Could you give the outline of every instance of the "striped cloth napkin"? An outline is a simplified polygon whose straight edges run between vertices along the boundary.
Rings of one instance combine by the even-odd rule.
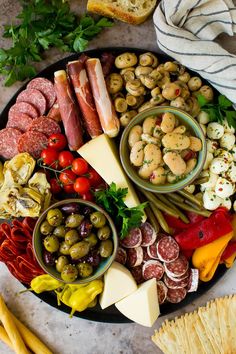
[[[201,75],[205,79],[220,92],[226,96],[236,104],[236,55],[231,54],[225,50],[218,44],[212,41],[221,33],[226,33],[232,37],[236,32],[236,7],[231,0],[162,0],[158,6],[153,16],[154,24],[157,36],[157,43],[162,50],[185,66]]]

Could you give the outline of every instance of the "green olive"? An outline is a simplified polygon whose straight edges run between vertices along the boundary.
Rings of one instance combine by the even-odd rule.
[[[93,268],[91,264],[87,263],[79,263],[77,266],[78,271],[79,275],[81,278],[85,278],[89,276],[93,273]]]
[[[87,255],[89,252],[90,247],[89,242],[83,241],[77,243],[72,246],[71,245],[70,251],[70,255],[72,259],[79,259]]]
[[[48,211],[47,216],[47,220],[50,225],[56,227],[54,226],[58,226],[62,223],[63,219],[63,215],[62,212],[58,209],[52,209]]]
[[[53,226],[50,225],[46,219],[40,226],[40,232],[44,235],[49,235],[53,230]]]
[[[60,256],[56,261],[56,267],[57,271],[61,273],[65,265],[69,264],[69,261],[67,257],[65,256]]]
[[[54,235],[48,235],[44,240],[44,246],[47,251],[51,253],[53,253],[57,251],[59,249],[60,245],[58,238]]]
[[[90,216],[90,220],[94,227],[99,228],[103,227],[106,223],[106,219],[105,215],[98,211],[93,213]]]
[[[72,214],[68,216],[65,221],[65,226],[71,228],[75,228],[79,226],[84,218],[84,216],[79,214]]]
[[[56,227],[53,232],[54,235],[60,238],[64,238],[67,231],[66,227],[64,225],[60,225]]]
[[[109,240],[102,241],[99,248],[99,252],[101,256],[102,257],[106,258],[110,256],[111,256],[113,249],[113,243],[112,241],[108,239]]]
[[[78,275],[78,271],[76,267],[76,266],[70,264],[66,264],[68,265],[65,265],[61,273],[61,278],[66,282],[74,282],[76,279]]]
[[[90,233],[89,236],[84,239],[85,241],[89,242],[91,248],[92,247],[93,247],[97,244],[98,240],[97,236],[93,233]]]
[[[67,244],[65,243],[67,242],[62,242],[59,249],[59,252],[64,255],[70,255],[70,248],[71,246]]]
[[[71,229],[71,230],[67,232],[65,236],[65,240],[66,244],[70,245],[71,246],[75,244],[79,239],[79,236],[78,231],[74,230],[76,229]]]
[[[100,240],[106,240],[110,237],[111,233],[111,230],[109,226],[107,225],[103,226],[103,227],[98,229],[97,235]]]

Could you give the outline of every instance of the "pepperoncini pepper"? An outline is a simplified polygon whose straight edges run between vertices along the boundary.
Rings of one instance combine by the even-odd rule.
[[[27,291],[33,291],[38,294],[46,291],[50,291],[55,290],[59,288],[64,286],[64,284],[56,279],[47,274],[43,274],[43,275],[38,276],[33,279],[30,284],[30,288],[19,293],[23,293]]]

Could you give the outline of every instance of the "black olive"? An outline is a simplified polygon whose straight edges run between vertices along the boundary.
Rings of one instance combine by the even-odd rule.
[[[56,259],[56,255],[53,253],[51,253],[46,250],[44,250],[43,253],[43,259],[45,264],[49,266],[54,266],[55,264]]]

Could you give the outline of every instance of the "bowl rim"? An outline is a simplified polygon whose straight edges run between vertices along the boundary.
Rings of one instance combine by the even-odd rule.
[[[118,249],[118,234],[114,222],[110,216],[105,210],[95,203],[78,198],[71,198],[62,200],[55,203],[50,206],[45,210],[43,212],[38,219],[35,225],[33,232],[32,242],[33,246],[33,251],[37,261],[42,269],[48,274],[59,281],[65,284],[85,284],[90,282],[101,277],[110,267],[115,259],[116,254]],[[96,273],[89,277],[82,279],[77,279],[73,282],[65,282],[61,277],[51,273],[48,268],[43,261],[40,256],[36,245],[37,233],[41,224],[45,219],[46,214],[50,209],[58,207],[64,204],[68,204],[71,203],[77,203],[92,207],[93,208],[98,211],[101,211],[106,217],[112,230],[113,247],[113,251],[111,255],[108,259],[104,267],[101,269],[97,275]]]
[[[198,177],[202,170],[206,159],[207,150],[206,143],[206,138],[202,129],[199,124],[191,115],[184,111],[178,108],[169,106],[157,106],[145,110],[137,114],[129,123],[125,128],[123,132],[120,140],[119,151],[120,159],[125,172],[132,181],[138,186],[144,189],[154,193],[171,193],[182,189],[189,185]],[[198,164],[195,167],[196,170],[191,179],[188,180],[180,186],[177,186],[180,182],[185,180],[185,178],[175,183],[163,185],[153,185],[149,182],[143,179],[136,174],[134,178],[133,174],[129,172],[129,167],[132,168],[131,162],[128,168],[122,151],[125,145],[125,143],[128,147],[127,141],[130,130],[135,124],[137,120],[145,114],[143,120],[150,115],[158,114],[158,109],[162,113],[165,111],[167,111],[175,114],[175,112],[180,113],[190,120],[193,124],[198,132],[197,137],[201,138],[202,144],[202,149],[201,151],[203,155],[200,163],[198,158]],[[186,125],[190,126],[189,125],[186,121]],[[148,183],[147,186],[144,182]]]

